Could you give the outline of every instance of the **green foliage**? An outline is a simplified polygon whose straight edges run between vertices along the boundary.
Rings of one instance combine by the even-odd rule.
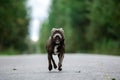
[[[63,27],[65,31],[66,48],[66,52],[94,52],[112,54],[120,54],[120,32],[120,1],[118,0],[73,0],[75,1],[71,0],[67,1],[68,0],[52,0],[52,4],[51,6],[47,25],[44,25],[41,30],[40,43],[40,47],[42,43],[42,45],[45,45],[45,42],[43,41],[47,40],[48,35],[50,35],[50,29],[54,27]],[[41,47],[41,50],[43,50],[43,47]],[[45,38],[42,37],[43,36],[45,36]],[[45,52],[45,50],[41,52]]]
[[[27,13],[25,4],[25,0],[1,0],[0,3],[0,51],[4,51],[10,48],[11,47],[16,50],[21,51],[25,50],[27,47],[26,43],[25,42],[26,35],[28,34],[28,29],[27,25],[28,27],[29,18]]]
[[[40,37],[42,37],[44,33],[44,36],[48,37],[49,34],[50,36],[50,28],[51,30],[54,27],[61,27],[65,30],[66,52],[71,52],[84,51],[82,50],[86,48],[86,45],[85,47],[82,41],[86,42],[85,41],[85,37],[81,35],[85,35],[85,28],[89,23],[89,21],[86,15],[87,15],[88,12],[87,11],[86,5],[87,5],[84,0],[78,1],[80,0],[76,0],[73,5],[73,3],[72,0],[68,2],[69,1],[63,0],[52,0],[52,3],[49,17],[49,21],[47,27],[49,27],[49,29],[47,28],[46,27],[46,32],[45,30],[44,32],[45,28],[42,28],[41,31]],[[46,38],[40,38],[40,46],[45,45],[45,42],[41,42],[46,40]],[[41,49],[42,51],[44,47],[41,47]],[[81,5],[78,4],[81,3]],[[49,33],[45,33],[48,32],[49,32]],[[43,27],[45,27],[44,25]],[[79,45],[80,44],[82,45]]]
[[[40,46],[40,50],[41,52],[45,52],[46,47],[46,43],[50,34],[50,29],[47,21],[42,24],[42,28],[40,32],[40,36],[41,34],[40,39],[40,43],[39,41]]]
[[[120,3],[119,3],[115,0],[110,0],[112,1],[106,0],[95,0],[92,6],[90,16],[91,23],[87,31],[87,40],[94,45],[93,47],[95,51],[103,53],[106,53],[119,54],[120,44],[120,26],[119,28],[120,24]]]
[[[1,52],[0,51],[0,55],[9,55],[20,54],[20,53],[21,52],[17,51],[11,47],[7,49]]]
[[[100,53],[107,54],[111,54],[112,55],[113,54],[118,55],[119,51],[120,52],[119,48],[120,42],[118,42],[110,40],[104,40],[98,43],[95,43],[94,48],[95,46],[94,51],[96,53]]]

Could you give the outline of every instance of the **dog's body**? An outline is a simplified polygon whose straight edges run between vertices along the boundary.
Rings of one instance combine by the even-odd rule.
[[[51,31],[51,35],[48,40],[46,47],[46,48],[48,55],[48,64],[49,62],[48,68],[50,72],[52,69],[52,63],[50,62],[53,62],[53,65],[56,70],[57,66],[54,60],[52,55],[58,55],[59,61],[58,66],[58,70],[61,71],[62,70],[61,66],[62,68],[62,62],[64,57],[65,49],[64,38],[64,34],[63,36],[64,32],[62,28],[53,28]]]

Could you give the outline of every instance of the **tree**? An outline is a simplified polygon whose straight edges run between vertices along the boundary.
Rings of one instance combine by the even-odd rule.
[[[98,52],[102,52],[115,54],[119,52],[120,46],[120,36],[119,38],[120,32],[120,26],[119,28],[120,24],[120,10],[119,12],[120,6],[120,1],[116,0],[94,0],[94,2],[92,6],[90,16],[91,24],[89,28],[88,27],[87,36],[88,42],[89,40],[92,44],[93,43],[95,51]]]
[[[28,34],[28,25],[29,19],[26,8],[25,4],[25,0],[18,0],[20,1],[14,0],[1,0],[0,3],[0,51],[3,51],[12,47],[14,49],[19,51],[23,51],[27,46],[25,42],[25,39]]]
[[[120,24],[120,1],[118,0],[73,0],[75,1],[71,0],[67,1],[68,0],[52,0],[51,9],[50,7],[49,17],[47,21],[47,25],[42,26],[45,27],[41,29],[41,36],[40,41],[48,40],[47,39],[47,37],[43,38],[43,33],[45,37],[46,36],[50,35],[50,30],[54,27],[63,27],[64,31],[65,29],[66,52],[97,52],[104,53],[119,54],[120,50],[120,26],[119,28]],[[44,43],[40,43],[43,45],[45,45],[45,41]],[[41,49],[43,49],[42,47]]]
[[[72,0],[69,0],[69,2],[65,0],[52,0],[52,4],[50,10],[48,21],[48,25],[47,26],[49,27],[48,31],[46,27],[46,32],[50,32],[50,30],[54,27],[61,27],[65,30],[66,52],[71,52],[82,51],[84,49],[85,51],[86,47],[85,42],[86,42],[85,39],[85,30],[88,24],[89,24],[89,19],[88,21],[87,14],[90,12],[88,11],[87,10],[87,5],[86,1],[82,0],[81,1],[77,0],[74,1],[74,5]],[[42,37],[44,32],[45,35],[45,31],[42,31],[44,29],[41,29],[41,36],[39,37]],[[40,42],[41,41],[44,41],[43,38],[40,38]],[[46,34],[47,37],[50,34]],[[43,27],[45,27],[44,25]],[[41,44],[43,44],[42,42]]]

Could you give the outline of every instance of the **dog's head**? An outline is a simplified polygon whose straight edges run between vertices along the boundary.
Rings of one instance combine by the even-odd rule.
[[[61,28],[53,28],[51,31],[51,36],[52,40],[55,44],[59,44],[64,41],[64,30]]]

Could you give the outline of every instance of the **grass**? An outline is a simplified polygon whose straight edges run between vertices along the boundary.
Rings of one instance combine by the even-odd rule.
[[[119,48],[120,43],[116,41],[106,40],[104,40],[100,43],[95,43],[94,52],[97,53],[107,54],[112,55],[120,55],[120,46]]]
[[[0,55],[12,55],[19,54],[19,52],[14,50],[15,49],[9,48],[11,49],[8,49],[4,51],[0,51]]]

